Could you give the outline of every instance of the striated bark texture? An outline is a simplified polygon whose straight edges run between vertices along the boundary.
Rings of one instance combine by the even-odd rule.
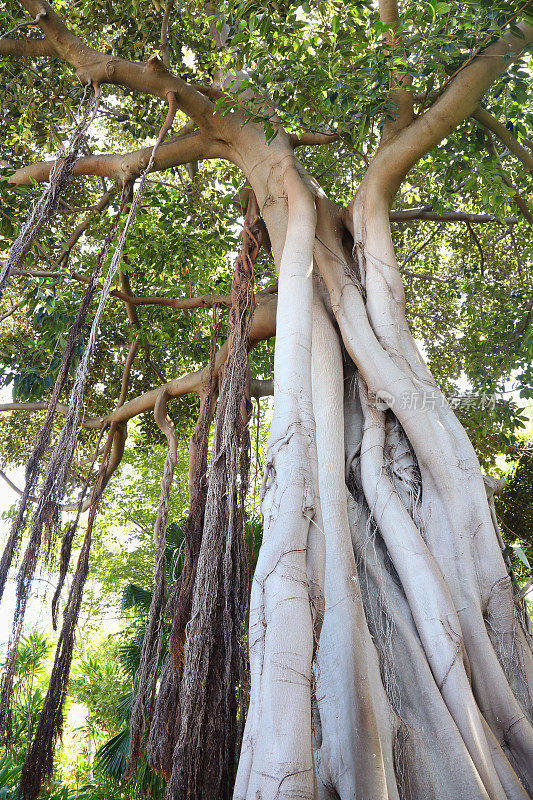
[[[525,798],[532,795],[531,652],[526,625],[521,624],[489,509],[480,468],[468,437],[444,400],[415,345],[405,319],[405,299],[389,228],[390,189],[378,158],[361,185],[348,217],[324,196],[317,184],[285,150],[282,138],[249,177],[264,212],[279,273],[274,412],[263,502],[265,537],[253,585],[250,621],[251,697],[234,798],[247,800],[302,797],[325,799],[426,798]],[[283,317],[284,270],[295,252],[303,262],[309,222],[299,202],[300,195],[316,208],[314,259],[305,272],[314,292],[298,289],[299,316]],[[312,325],[304,354],[291,362],[291,348]],[[290,401],[282,394],[284,370],[291,370]],[[300,676],[289,701],[285,690],[293,670]],[[308,433],[307,451],[292,441],[304,430]],[[295,447],[286,473],[283,457],[291,444]],[[319,609],[322,590],[326,604],[322,623]]]

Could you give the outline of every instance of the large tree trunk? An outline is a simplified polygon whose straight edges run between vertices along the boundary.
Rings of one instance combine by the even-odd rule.
[[[266,221],[279,274],[274,410],[262,507],[265,535],[253,586],[249,636],[252,671],[252,691],[235,792],[236,800],[287,798],[454,800],[522,798],[533,796],[532,659],[527,635],[518,621],[510,583],[490,514],[478,461],[468,437],[441,394],[415,344],[405,319],[405,298],[388,225],[389,202],[378,157],[368,172],[348,213],[331,203],[295,159],[281,136],[248,175]],[[247,172],[245,147],[236,161]],[[322,591],[326,608],[321,619]]]

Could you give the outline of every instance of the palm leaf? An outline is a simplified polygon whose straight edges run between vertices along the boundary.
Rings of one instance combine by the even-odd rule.
[[[121,603],[122,610],[134,608],[148,612],[149,610],[152,599],[152,591],[143,588],[136,584],[131,583],[126,585],[123,591]]]
[[[115,779],[119,779],[124,775],[126,768],[128,756],[130,735],[129,727],[124,729],[104,743],[97,752],[96,757],[96,762],[99,768],[107,775]]]

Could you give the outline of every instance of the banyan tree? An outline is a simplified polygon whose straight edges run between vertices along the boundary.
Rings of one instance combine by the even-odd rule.
[[[7,32],[0,38],[5,99],[2,107],[4,197],[20,205],[15,225],[5,236],[0,280],[4,301],[25,280],[47,281],[70,295],[68,320],[39,398],[2,404],[2,413],[41,412],[40,427],[26,457],[26,480],[0,563],[0,592],[15,575],[17,604],[0,694],[0,723],[6,741],[11,735],[11,700],[18,644],[37,566],[59,550],[53,618],[60,632],[50,684],[21,776],[21,798],[34,800],[52,772],[98,507],[111,477],[119,474],[130,421],[149,411],[167,445],[154,536],[154,591],[141,654],[129,742],[129,774],[134,777],[141,757],[166,779],[170,800],[524,800],[533,796],[533,639],[525,605],[504,550],[491,499],[497,482],[484,476],[471,439],[431,371],[407,320],[407,262],[422,282],[454,280],[416,269],[431,239],[435,264],[449,258],[466,224],[466,247],[482,260],[479,280],[487,279],[488,264],[477,230],[492,230],[492,262],[525,240],[532,213],[525,195],[531,172],[531,7],[513,0],[466,0],[465,4],[405,0],[252,3],[8,0],[0,5]],[[158,276],[155,240],[145,237],[140,263],[133,269],[129,238],[154,204],[168,248],[180,250],[179,231],[171,224],[178,183],[193,209],[202,170],[212,170],[211,201],[215,208],[229,177],[235,182],[224,208],[242,227],[229,293],[209,292],[187,297],[179,274],[139,295],[147,275]],[[210,340],[204,365],[184,375],[162,375],[153,361],[141,316],[149,305],[182,316],[210,309]],[[184,528],[183,568],[171,586],[164,554],[180,427],[173,420],[171,403],[193,392],[200,399],[189,450],[189,508]],[[251,576],[246,528],[252,399],[274,394],[261,494],[262,544]],[[132,331],[116,395],[101,395],[93,411],[105,315],[120,308]],[[531,316],[526,247],[515,297],[523,304],[515,321],[502,298],[499,322],[508,335],[493,369],[510,371],[504,355],[520,346]],[[276,336],[272,374],[252,374],[254,347]],[[81,479],[75,463],[80,436],[93,431],[94,453]],[[104,187],[79,223],[68,228],[68,210]],[[255,280],[258,262],[273,265],[276,279]],[[169,657],[161,658],[163,626],[171,624]],[[447,225],[462,222],[461,233],[444,240]],[[77,560],[72,557],[79,525],[83,542]],[[57,601],[70,571],[65,609]],[[473,188],[473,174],[487,181],[479,193]],[[17,126],[36,138],[17,139]]]

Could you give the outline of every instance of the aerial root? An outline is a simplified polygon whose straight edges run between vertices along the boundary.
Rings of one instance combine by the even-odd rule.
[[[4,292],[13,271],[24,266],[26,258],[40,230],[49,222],[55,211],[61,193],[66,186],[78,157],[88,129],[95,117],[99,106],[100,96],[100,88],[95,86],[95,97],[93,101],[85,106],[80,120],[72,131],[65,156],[57,158],[50,172],[49,181],[41,196],[34,205],[29,217],[11,248],[0,272],[0,301]],[[84,92],[84,99],[88,86],[87,85]]]
[[[50,777],[53,770],[55,745],[62,731],[63,719],[63,705],[66,697],[72,659],[76,628],[83,596],[83,592],[89,569],[89,559],[94,521],[105,485],[105,477],[108,461],[110,457],[116,426],[112,425],[109,430],[100,467],[92,493],[87,527],[63,617],[64,621],[58,641],[52,672],[33,741],[22,768],[20,788],[21,800],[35,800],[39,796],[42,783]]]
[[[163,390],[157,399],[154,410],[154,416],[156,423],[167,439],[167,451],[161,481],[161,489],[156,519],[154,527],[154,540],[156,547],[156,561],[154,589],[141,651],[140,665],[137,675],[137,686],[130,724],[130,740],[127,773],[130,777],[135,776],[145,743],[144,737],[150,725],[154,707],[162,641],[166,591],[167,560],[166,555],[166,532],[170,492],[177,460],[177,437],[174,424],[166,412],[168,393]]]
[[[167,794],[169,799],[197,796],[210,800],[230,797],[233,780],[233,766],[240,742],[247,682],[244,636],[244,621],[248,596],[248,566],[244,510],[244,502],[248,487],[249,463],[249,436],[247,427],[250,409],[248,393],[249,374],[247,346],[253,306],[253,265],[259,249],[260,235],[257,229],[258,211],[254,195],[250,195],[243,233],[243,245],[235,266],[229,319],[228,356],[222,371],[203,527],[190,620],[187,626],[180,691],[180,726],[173,758],[173,768]],[[214,636],[213,631],[221,631],[222,635]]]
[[[214,305],[210,338],[210,353],[207,384],[200,396],[200,411],[190,444],[189,455],[189,513],[183,527],[184,561],[182,570],[170,594],[164,613],[172,622],[169,652],[161,674],[161,679],[148,736],[147,754],[150,765],[169,781],[172,770],[172,758],[179,729],[179,690],[182,672],[184,648],[187,625],[190,619],[196,572],[202,537],[207,491],[207,465],[210,429],[216,402],[216,388],[218,377],[215,367],[216,346],[220,328],[220,319],[218,307]]]

